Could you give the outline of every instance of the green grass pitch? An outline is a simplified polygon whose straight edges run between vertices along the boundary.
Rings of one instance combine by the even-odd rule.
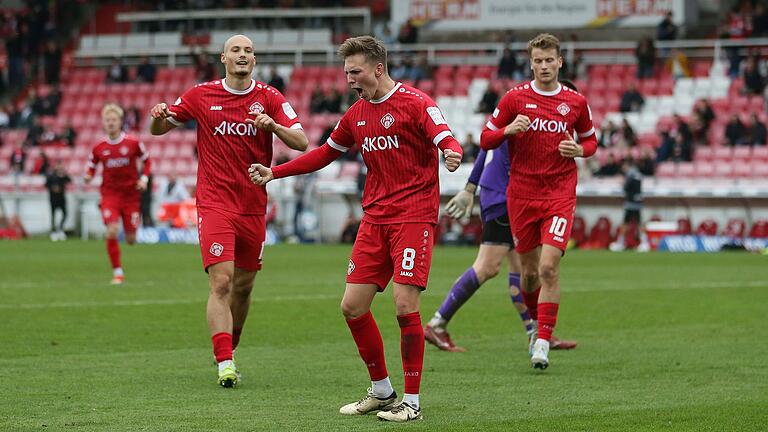
[[[207,282],[196,246],[167,245],[122,247],[127,283],[120,287],[109,287],[110,272],[103,243],[72,240],[62,243],[33,240],[0,244],[0,431],[188,431],[397,430],[464,431],[768,431],[768,257],[744,253],[697,254],[644,254],[571,251],[562,265],[562,304],[556,334],[580,341],[576,351],[551,353],[551,367],[542,373],[529,368],[524,331],[506,293],[506,276],[489,281],[456,316],[450,327],[455,340],[469,352],[443,353],[427,345],[421,400],[426,420],[409,425],[383,424],[373,416],[347,417],[338,414],[339,405],[358,399],[370,383],[339,310],[350,246],[281,245],[266,248],[264,271],[257,276],[252,307],[237,359],[245,380],[234,390],[217,387],[205,317]],[[474,259],[476,248],[436,248],[429,287],[422,299],[422,318],[431,317],[455,279]],[[376,299],[373,310],[385,340],[388,365],[395,388],[402,393],[398,330],[390,291]]]

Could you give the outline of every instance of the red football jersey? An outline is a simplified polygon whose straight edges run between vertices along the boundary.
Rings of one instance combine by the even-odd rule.
[[[177,115],[168,120],[179,126],[191,119],[197,120],[198,167],[196,197],[198,206],[221,209],[238,214],[265,214],[267,201],[266,188],[253,185],[247,174],[248,167],[255,162],[270,167],[273,153],[273,134],[260,130],[245,122],[251,111],[267,113],[277,124],[296,129],[301,127],[296,113],[280,92],[268,85],[252,80],[249,88],[241,91],[230,88],[223,79],[198,84],[182,95],[169,109]]]
[[[360,99],[345,113],[327,141],[335,150],[346,151],[355,144],[360,151],[368,171],[362,201],[364,213],[363,220],[375,224],[385,224],[409,222],[437,223],[439,200],[438,166],[439,160],[437,144],[452,133],[439,109],[431,98],[417,89],[398,83],[391,91],[380,99],[368,101]]]
[[[556,90],[545,92],[535,87],[533,82],[512,88],[501,99],[496,109],[485,126],[494,131],[508,126],[519,114],[528,116],[531,122],[528,130],[509,139],[510,177],[507,193],[509,197],[532,199],[542,199],[566,197],[575,197],[578,174],[574,159],[561,156],[558,149],[559,143],[564,140],[566,131],[576,139],[574,132],[582,139],[595,133],[591,112],[585,96],[560,84]]]
[[[137,161],[147,162],[149,154],[143,144],[136,138],[121,132],[118,138],[114,140],[107,138],[96,144],[91,153],[87,167],[89,175],[94,175],[98,162],[103,164],[101,191],[102,197],[110,197],[128,199],[136,199],[141,195],[136,187],[139,177],[139,172],[137,166]]]

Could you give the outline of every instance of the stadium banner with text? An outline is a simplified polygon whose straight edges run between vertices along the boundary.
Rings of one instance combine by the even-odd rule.
[[[726,236],[708,236],[686,235],[667,235],[662,238],[658,246],[657,251],[675,252],[717,252],[730,249],[735,250],[742,249],[754,252],[760,252],[768,248],[768,239],[760,238],[737,238]]]
[[[429,29],[450,31],[467,30],[546,29],[614,26],[633,27],[647,27],[656,26],[668,11],[672,11],[675,23],[680,24],[684,22],[686,12],[684,0],[486,0],[391,0],[392,28],[395,33],[403,23],[411,19],[418,25],[429,23]]]
[[[136,238],[138,243],[149,244],[169,243],[194,244],[199,244],[198,232],[195,228],[165,228],[139,227]]]

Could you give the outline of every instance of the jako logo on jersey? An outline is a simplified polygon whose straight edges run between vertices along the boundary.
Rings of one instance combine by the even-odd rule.
[[[223,252],[223,248],[224,249],[222,245],[218,243],[213,243],[210,248],[209,251],[211,254],[218,257],[219,255],[220,257]]]
[[[105,167],[108,168],[117,168],[121,167],[128,166],[130,162],[130,158],[113,158],[115,159],[110,159],[106,160]]]
[[[249,112],[252,112],[261,113],[264,111],[264,107],[258,102],[254,102],[249,108]]]
[[[210,111],[220,111],[222,110],[222,106],[216,105],[212,106],[210,106]]]
[[[214,135],[220,134],[223,135],[237,135],[242,136],[249,135],[253,136],[257,135],[258,130],[255,126],[251,124],[222,121],[214,130]]]
[[[566,132],[567,128],[567,123],[563,121],[547,120],[548,119],[534,118],[529,127],[529,130],[547,132],[557,132],[562,133]]]
[[[348,275],[349,275],[355,270],[355,266],[354,262],[350,259],[348,265]]]
[[[360,127],[361,126],[365,126],[366,122],[364,120],[362,121],[358,121],[356,125],[356,126]]]
[[[527,103],[525,106],[525,108],[536,109],[537,107],[537,105],[535,104]]]
[[[362,147],[362,152],[367,152],[390,149],[395,148],[399,148],[399,144],[397,135],[393,136],[385,136],[369,137],[365,137]]]
[[[389,129],[395,121],[395,119],[390,113],[386,113],[381,119],[381,124],[387,129]]]
[[[568,114],[570,111],[570,110],[569,106],[565,103],[561,103],[557,108],[557,110],[560,114],[564,116]]]

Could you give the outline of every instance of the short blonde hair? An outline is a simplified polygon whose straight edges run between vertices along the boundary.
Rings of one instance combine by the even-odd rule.
[[[121,118],[125,117],[124,116],[124,110],[118,105],[114,103],[108,103],[102,108],[101,115],[103,117],[107,114],[111,112],[113,112],[119,116]]]
[[[554,49],[556,50],[556,54],[559,56],[561,55],[560,48],[560,42],[558,38],[551,34],[547,33],[541,33],[531,40],[528,43],[527,49],[530,57],[534,48],[538,48],[543,50]]]
[[[368,62],[373,64],[382,63],[386,71],[387,59],[387,51],[383,42],[371,36],[351,37],[344,41],[339,48],[338,52],[342,59],[359,54],[363,54],[365,58]]]

